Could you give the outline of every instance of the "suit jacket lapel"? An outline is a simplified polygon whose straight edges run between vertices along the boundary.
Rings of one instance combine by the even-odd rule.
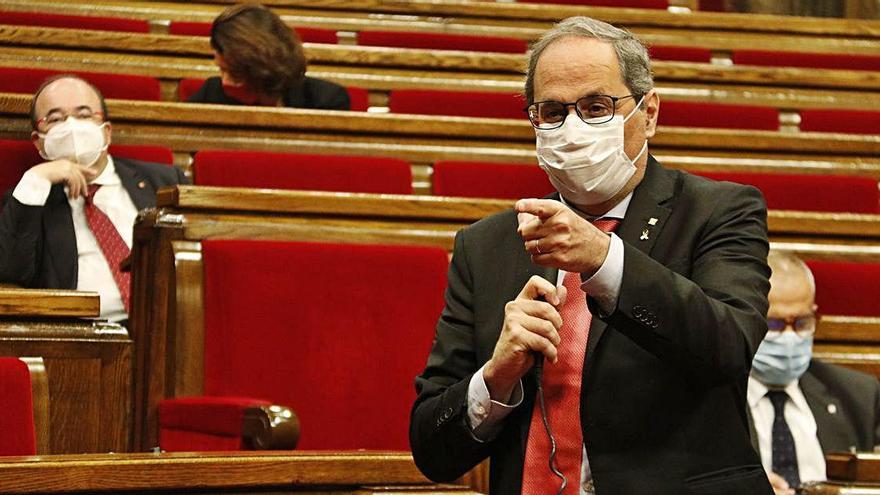
[[[800,377],[799,384],[815,419],[817,427],[817,436],[824,453],[849,450],[854,444],[855,439],[849,434],[850,430],[847,425],[840,402],[831,394],[827,387],[808,371]]]
[[[150,207],[156,206],[156,192],[151,184],[141,172],[126,160],[119,158],[114,158],[114,166],[117,174],[135,206],[139,210]]]
[[[676,183],[676,179],[674,174],[662,168],[653,157],[649,155],[644,178],[634,191],[633,196],[624,218],[615,233],[626,243],[649,255],[654,245],[672,211],[663,204],[673,197]],[[585,359],[585,372],[592,362],[591,357],[597,345],[607,326],[605,322],[598,318],[593,318],[591,323]]]
[[[76,289],[78,280],[78,253],[76,235],[70,205],[62,184],[52,186],[46,205],[45,225],[44,252],[50,252],[51,256],[42,260],[43,264],[52,264],[60,288]],[[42,272],[47,272],[47,266]]]

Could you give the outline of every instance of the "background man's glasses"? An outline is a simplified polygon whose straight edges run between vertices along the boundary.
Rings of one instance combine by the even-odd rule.
[[[103,112],[99,111],[95,111],[88,107],[81,107],[70,113],[55,111],[50,113],[41,119],[37,121],[37,127],[43,127],[47,130],[56,125],[64,121],[69,117],[73,117],[79,119],[89,119],[99,121],[103,119]]]
[[[536,129],[554,129],[562,126],[568,113],[568,108],[574,106],[579,118],[588,124],[597,125],[606,123],[613,119],[618,101],[627,98],[635,98],[634,94],[618,97],[603,95],[592,95],[583,97],[574,102],[566,103],[551,100],[533,103],[524,109],[527,113],[530,121]]]
[[[817,316],[814,314],[788,318],[767,318],[768,331],[765,338],[771,340],[778,338],[790,327],[802,338],[808,338],[815,334],[817,321]]]

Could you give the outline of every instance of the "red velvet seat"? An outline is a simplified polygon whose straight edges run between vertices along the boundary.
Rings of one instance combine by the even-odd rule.
[[[3,412],[0,416],[0,456],[19,455],[36,455],[36,443],[33,404],[33,399],[30,375],[27,365],[18,358],[8,357],[0,357],[0,404],[3,404]]]
[[[880,71],[880,56],[834,53],[835,54],[789,52],[758,50],[734,50],[731,57],[734,65],[744,65],[782,67],[790,67],[832,69],[870,71]]]
[[[841,110],[809,109],[805,109],[800,112],[801,121],[800,130],[806,132],[832,132],[862,134],[875,134],[880,135],[880,112],[874,111]]]
[[[146,145],[111,145],[109,149],[111,156],[126,158],[148,162],[170,165],[174,165],[174,157],[173,152],[169,147]]]
[[[535,164],[505,164],[481,162],[449,161],[439,161],[433,164],[433,194],[442,196],[514,199],[545,196],[555,190],[544,171]]]
[[[367,90],[363,88],[351,87],[347,87],[346,90],[350,99],[350,110],[355,111],[366,111],[369,106],[369,95]],[[196,93],[204,83],[204,79],[183,79],[179,81],[178,92],[178,97],[179,101],[183,102],[187,101],[189,97]]]
[[[400,194],[412,194],[412,176],[410,163],[394,158],[299,154],[216,150],[197,151],[194,161],[195,184],[213,186],[263,188]]]
[[[443,305],[443,294],[446,283],[447,255],[443,249],[422,247],[223,240],[207,240],[202,243],[205,292],[205,395],[219,399],[187,399],[197,404],[230,397],[256,397],[293,408],[301,423],[300,449],[408,449],[406,424],[414,394],[413,379],[421,370],[434,335],[434,325]],[[174,413],[174,428],[178,430],[203,422],[205,407],[178,405]],[[167,405],[160,409],[160,429],[165,430],[169,420]],[[209,418],[214,430],[221,431],[232,421]],[[177,444],[185,450],[204,450],[204,443]]]
[[[52,76],[60,74],[74,74],[87,80],[99,88],[105,98],[156,101],[161,101],[161,93],[159,81],[155,78],[142,76],[74,71],[63,71],[39,69],[13,68],[3,67],[0,71],[0,92],[33,94],[46,79]]]
[[[455,34],[387,31],[360,31],[357,36],[357,45],[368,46],[451,50],[515,53],[525,53],[528,49],[528,41],[520,39],[502,37],[459,35]]]
[[[517,0],[518,3],[535,3],[558,4],[564,4],[588,6],[606,7],[629,8],[662,9],[667,9],[669,5],[668,0]]]
[[[706,48],[679,46],[661,46],[653,45],[649,47],[649,53],[652,60],[675,61],[702,63],[711,63],[711,50]]]
[[[0,11],[0,24],[62,28],[96,30],[139,33],[149,33],[149,24],[146,20],[104,17],[53,14],[41,12],[22,12]]]
[[[329,44],[338,44],[338,39],[336,31],[329,29],[298,27],[294,27],[302,42]],[[196,36],[210,36],[212,23],[204,22],[183,22],[173,21],[169,27],[169,34],[175,35]]]
[[[760,189],[766,200],[768,208],[772,210],[789,210],[862,213],[875,214],[880,212],[880,197],[877,180],[867,177],[824,175],[779,174],[731,172],[696,172],[697,174],[714,179],[752,185]]]
[[[519,94],[470,91],[466,92],[456,91],[403,89],[405,90],[391,90],[389,97],[389,108],[392,113],[498,118],[518,119],[527,120],[527,115],[523,109],[526,105],[523,97]]]
[[[880,316],[880,263],[859,263],[816,261],[806,261],[814,275],[817,287],[816,301],[820,314],[855,316]]]
[[[776,108],[742,105],[733,105],[703,102],[669,101],[661,101],[658,125],[671,126],[760,130],[779,131],[779,112]]]

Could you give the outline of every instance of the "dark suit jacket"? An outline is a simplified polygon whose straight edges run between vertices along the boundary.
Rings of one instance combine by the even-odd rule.
[[[298,87],[293,88],[284,96],[283,101],[285,107],[294,108],[340,110],[350,110],[350,99],[345,87],[329,81],[306,77]],[[222,91],[222,81],[220,77],[212,77],[207,79],[200,89],[186,101],[196,103],[208,103],[234,105],[243,105],[239,101],[229,97]]]
[[[768,289],[766,207],[759,192],[750,187],[708,180],[663,168],[651,157],[643,181],[637,188],[618,232],[625,245],[623,277],[616,311],[604,316],[588,297],[593,315],[585,358],[580,419],[597,494],[772,494],[758,455],[750,444],[745,390],[752,357],[764,334]],[[495,494],[520,494],[524,454],[536,388],[532,373],[523,378],[525,401],[506,418],[501,433],[493,440],[483,444],[472,437],[467,419],[467,391],[470,377],[490,358],[502,327],[505,303],[513,300],[532,274],[540,274],[555,284],[557,270],[534,267],[523,247],[513,210],[481,220],[457,233],[445,304],[425,371],[416,380],[418,395],[411,414],[410,439],[416,464],[431,480],[453,480],[491,455],[490,487]],[[640,240],[646,228],[649,239]]]
[[[4,195],[4,207],[0,215],[0,282],[35,288],[76,289],[78,277],[78,257],[75,233],[70,206],[62,184],[57,184],[52,187],[45,206],[26,206],[13,197],[11,189]],[[156,205],[156,192],[159,188],[189,182],[179,169],[165,165],[113,157],[116,172],[138,210]]]
[[[805,373],[801,376],[799,384],[817,424],[817,434],[823,453],[856,451],[863,452],[872,452],[875,445],[880,445],[880,384],[876,377],[840,366],[822,362],[814,359]],[[756,433],[749,415],[754,448],[758,450]]]

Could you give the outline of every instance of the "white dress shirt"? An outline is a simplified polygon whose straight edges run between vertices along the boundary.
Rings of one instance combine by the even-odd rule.
[[[785,406],[784,415],[794,440],[800,478],[802,482],[826,480],[826,468],[825,459],[817,435],[817,423],[799,386],[799,381],[795,380],[784,388],[789,397]],[[750,376],[748,382],[747,398],[756,431],[762,463],[766,471],[772,471],[772,426],[775,415],[774,407],[766,395],[769,389],[756,379]]]
[[[488,441],[498,434],[502,426],[501,421],[514,409],[522,403],[523,393],[521,380],[517,385],[507,404],[491,399],[483,375],[484,365],[473,376],[469,383],[468,396],[468,417],[474,437],[480,441]],[[592,297],[606,314],[612,314],[617,305],[622,280],[624,261],[624,249],[623,242],[616,234],[610,233],[611,242],[606,258],[598,270],[581,285],[582,289]],[[572,211],[584,218],[591,221],[599,219],[624,219],[632,198],[632,192],[605,214],[598,217],[591,217],[572,207]],[[580,490],[581,495],[592,495],[592,479],[589,467],[589,462],[584,448],[581,477]],[[562,285],[566,272],[559,269],[556,286]]]
[[[77,290],[98,292],[100,296],[101,317],[113,321],[125,320],[127,316],[123,302],[109,265],[88,225],[84,209],[85,199],[81,196],[75,199],[68,198],[72,213],[78,256],[78,265]],[[105,213],[117,230],[128,247],[132,246],[133,226],[138,212],[115,170],[113,159],[108,155],[107,165],[103,171],[92,183],[101,185],[94,197],[95,206]],[[52,184],[48,181],[29,170],[25,173],[13,192],[13,197],[23,204],[31,206],[45,206]]]

